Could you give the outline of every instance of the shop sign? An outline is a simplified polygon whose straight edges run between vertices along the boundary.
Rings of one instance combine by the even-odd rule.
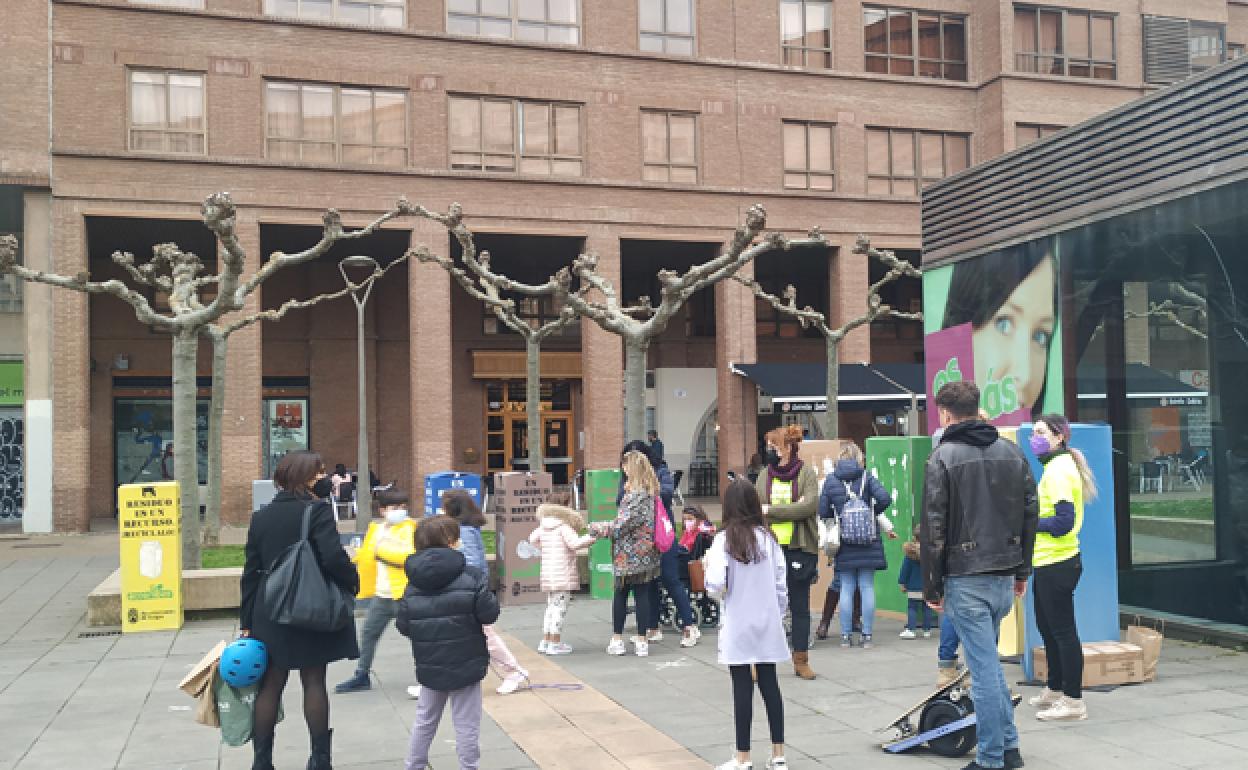
[[[779,405],[782,413],[804,413],[827,412],[827,403],[825,399],[820,401],[788,402],[783,402]]]
[[[0,361],[0,406],[23,406],[24,400],[23,363],[19,361]]]
[[[181,590],[181,546],[179,496],[177,482],[121,485],[118,490],[120,545],[122,619],[123,632],[131,632],[179,629],[184,621]]]

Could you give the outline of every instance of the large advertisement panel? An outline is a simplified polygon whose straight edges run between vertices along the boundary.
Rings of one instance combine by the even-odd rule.
[[[1063,411],[1062,359],[1058,291],[1058,256],[1054,239],[1042,239],[926,271],[923,276],[926,373],[925,380],[929,398],[947,381],[974,380],[982,392],[981,406],[994,425],[1018,426],[1042,413]],[[938,420],[929,420],[929,431],[933,433],[939,428]]]

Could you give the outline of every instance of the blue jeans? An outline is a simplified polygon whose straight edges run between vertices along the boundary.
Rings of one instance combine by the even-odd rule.
[[[683,628],[694,625],[693,614],[687,590],[680,580],[680,563],[676,547],[674,546],[666,552],[661,554],[660,560],[661,574],[659,578],[651,583],[649,629],[659,629],[660,604],[659,599],[659,583],[661,582],[676,606],[678,625]]]
[[[837,571],[842,584],[838,607],[842,636],[850,635],[852,630],[854,599],[855,590],[860,592],[862,597],[862,610],[861,614],[862,632],[864,636],[872,635],[875,606],[874,587],[875,569],[849,569]]]
[[[938,652],[938,662],[957,662],[957,652],[960,642],[957,632],[946,611],[945,616],[941,619]]]
[[[1008,576],[973,575],[945,578],[945,606],[946,620],[951,621],[961,640],[972,678],[971,694],[977,717],[977,762],[982,768],[1004,768],[1004,751],[1019,747],[1019,739],[1015,725],[1010,692],[998,657],[997,638],[1001,622],[1011,609],[1013,602],[1013,578]]]
[[[923,599],[907,599],[907,629],[918,631],[921,625],[923,631],[928,631],[938,622],[935,612],[927,605]]]

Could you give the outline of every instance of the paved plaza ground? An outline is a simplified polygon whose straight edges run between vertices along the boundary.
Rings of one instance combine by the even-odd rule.
[[[238,626],[231,618],[189,621],[180,632],[84,637],[85,594],[118,565],[114,535],[0,540],[0,770],[45,770],[115,768],[194,770],[248,768],[251,749],[222,746],[217,731],[193,723],[191,699],[175,688],[182,675],[218,640],[231,638]],[[576,649],[571,656],[548,658],[531,650],[540,636],[542,607],[505,608],[500,625],[538,684],[583,684],[582,690],[542,688],[505,697],[494,695],[495,678],[488,678],[481,768],[658,768],[675,770],[707,766],[727,759],[733,735],[727,671],[716,665],[714,633],[692,650],[680,649],[671,633],[646,659],[606,656],[602,651],[609,634],[609,603],[578,597],[570,610],[566,638]],[[1168,640],[1157,682],[1086,695],[1091,718],[1082,724],[1039,724],[1025,703],[1017,714],[1028,769],[1242,767],[1248,746],[1248,655]],[[881,753],[875,731],[926,693],[933,678],[936,640],[900,641],[898,620],[883,617],[877,624],[875,650],[842,650],[833,642],[817,643],[810,655],[818,680],[798,681],[789,666],[781,666],[791,768],[960,768],[965,762],[922,753],[894,756]],[[375,666],[375,687],[370,692],[331,696],[336,768],[401,768],[414,707],[404,690],[413,681],[407,641],[392,631],[383,638]],[[285,697],[286,721],[278,728],[276,765],[283,770],[305,766],[307,746],[295,680]],[[437,770],[456,768],[449,724],[438,736],[432,762]],[[755,756],[761,768],[765,750],[765,722],[759,702],[755,722]],[[345,680],[353,668],[346,662],[330,667],[330,682]],[[1022,677],[1018,666],[1006,666],[1011,682]]]

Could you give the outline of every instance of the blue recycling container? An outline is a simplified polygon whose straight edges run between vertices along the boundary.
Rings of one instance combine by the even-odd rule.
[[[482,504],[483,489],[481,476],[472,473],[449,471],[425,475],[425,499],[424,516],[431,516],[442,513],[440,501],[443,495],[448,491],[455,489],[466,491],[479,506]]]

